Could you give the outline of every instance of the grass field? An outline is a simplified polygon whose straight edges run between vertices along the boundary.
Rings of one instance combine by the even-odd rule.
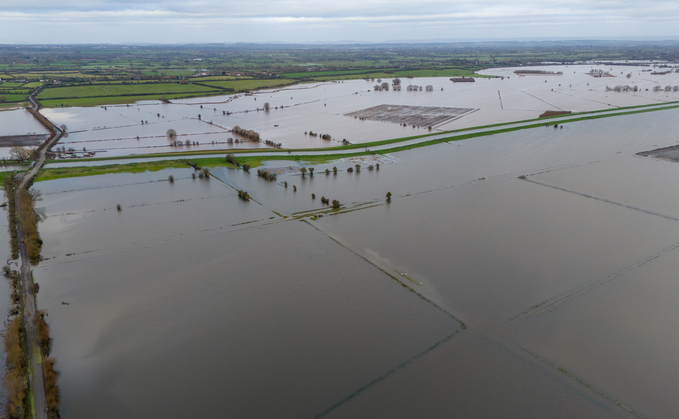
[[[247,91],[262,88],[270,88],[284,86],[292,84],[296,82],[295,80],[285,79],[252,79],[248,80],[214,81],[200,82],[205,85],[226,89],[232,89],[237,92],[242,91]]]
[[[192,84],[166,83],[150,83],[146,84],[136,84],[90,85],[46,88],[38,96],[38,100],[48,99],[100,97],[109,96],[126,96],[153,95],[164,94],[169,95],[177,93],[194,93],[209,92],[214,89],[208,87]]]
[[[225,91],[219,90],[211,90],[205,92],[195,93],[173,94],[159,94],[120,96],[112,96],[84,98],[57,99],[47,100],[40,100],[41,105],[46,108],[67,107],[72,106],[83,107],[87,107],[104,105],[131,104],[136,102],[146,100],[159,100],[164,97],[171,100],[184,98],[203,97],[214,95],[223,95]]]

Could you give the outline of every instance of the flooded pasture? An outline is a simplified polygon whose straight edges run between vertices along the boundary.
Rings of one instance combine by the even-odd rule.
[[[674,145],[678,110],[662,111],[570,123],[558,130],[545,127],[504,133],[384,155],[367,156],[314,165],[315,175],[300,175],[305,163],[270,161],[264,167],[279,174],[274,182],[250,172],[216,167],[210,180],[193,179],[193,169],[169,169],[152,173],[111,175],[40,182],[34,186],[43,192],[40,211],[47,217],[40,227],[46,259],[35,270],[41,306],[47,307],[61,379],[64,418],[224,415],[242,417],[378,417],[451,416],[666,417],[675,411],[679,377],[675,357],[679,344],[672,331],[677,319],[673,296],[677,293],[675,253],[679,251],[679,204],[670,192],[679,180],[679,164],[635,155],[641,151]],[[319,198],[339,199],[343,209],[333,212]],[[237,198],[237,189],[247,190],[253,199],[247,203]]]
[[[46,138],[49,133],[45,127],[39,122],[25,109],[16,109],[12,110],[4,110],[0,111],[0,158],[6,158],[10,157],[10,148],[14,146],[24,146],[33,147],[39,145]]]
[[[679,89],[673,90],[679,83],[679,73],[652,75],[644,66],[563,65],[534,68],[562,72],[560,76],[516,75],[513,69],[492,69],[481,72],[496,78],[477,78],[474,83],[454,83],[446,77],[402,79],[401,90],[375,91],[375,81],[358,80],[305,84],[279,89],[258,91],[250,95],[235,95],[175,100],[170,104],[146,101],[130,105],[114,105],[91,108],[66,108],[44,109],[43,113],[58,125],[66,124],[70,135],[59,143],[80,152],[84,148],[104,156],[119,156],[165,152],[226,150],[236,148],[267,148],[266,139],[285,148],[317,148],[341,145],[344,139],[351,143],[362,143],[429,133],[430,125],[433,132],[537,118],[544,111],[572,111],[577,112],[679,101]],[[419,108],[473,109],[477,111],[434,118],[411,110]],[[235,126],[261,133],[262,142],[246,141],[229,131]],[[598,68],[611,72],[612,77],[592,77],[589,72]],[[386,116],[369,109],[411,109]],[[168,139],[166,132],[173,128],[177,133],[176,139]],[[414,85],[431,87],[422,91],[407,90]],[[616,86],[627,86],[638,90],[614,91]],[[264,111],[265,103],[269,104],[270,110]],[[325,133],[332,139],[320,138]]]
[[[44,237],[61,237],[44,243],[46,259],[34,272],[41,285],[41,304],[47,308],[55,341],[53,353],[61,371],[62,411],[65,418],[178,416],[213,415],[217,412],[240,417],[307,417],[317,415],[376,379],[395,370],[460,330],[459,322],[304,221],[281,219],[255,202],[240,202],[234,190],[215,179],[208,181],[191,179],[192,169],[175,169],[146,175],[119,175],[44,183]],[[172,185],[166,180],[169,172],[176,177]]]

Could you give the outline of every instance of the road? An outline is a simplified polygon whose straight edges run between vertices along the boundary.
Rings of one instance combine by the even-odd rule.
[[[26,333],[27,358],[30,364],[30,383],[33,394],[35,413],[34,419],[48,419],[43,366],[39,361],[41,359],[37,328],[35,324],[36,316],[36,307],[31,268],[24,240],[24,236],[20,216],[20,193],[30,182],[44,164],[46,157],[46,152],[61,139],[63,132],[55,126],[52,127],[53,134],[41,148],[38,160],[32,170],[22,176],[20,184],[15,193],[15,207],[17,211],[17,232],[21,265],[20,269],[23,299],[23,311]],[[32,96],[28,97],[37,112],[39,105]]]

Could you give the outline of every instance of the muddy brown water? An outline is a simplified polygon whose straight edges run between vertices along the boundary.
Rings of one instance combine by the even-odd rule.
[[[192,169],[170,169],[154,173],[113,175],[40,182],[44,260],[34,272],[41,287],[38,304],[48,309],[61,383],[64,418],[228,416],[243,417],[433,417],[444,416],[669,417],[676,409],[678,382],[675,296],[679,231],[679,208],[670,192],[679,180],[679,165],[636,156],[637,152],[675,144],[677,109],[567,124],[564,129],[538,128],[437,145],[382,157],[379,171],[347,172],[356,162],[347,160],[316,166],[316,176],[302,178],[292,162],[268,162],[268,169],[292,166],[273,183],[235,169],[216,168],[210,181],[191,178]],[[291,214],[324,208],[319,196],[340,200],[347,211],[299,221]],[[246,189],[254,199],[248,203],[238,200],[235,189]],[[325,176],[323,169],[337,165],[338,175]],[[391,204],[383,202],[387,190],[393,193]]]

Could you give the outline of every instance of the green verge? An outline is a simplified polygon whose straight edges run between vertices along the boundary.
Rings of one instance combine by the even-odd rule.
[[[184,161],[188,160],[197,164],[201,167],[222,167],[237,168],[225,161],[225,157],[194,158],[183,158],[179,160],[165,160],[161,161],[105,165],[98,166],[52,168],[42,168],[36,177],[35,182],[47,181],[66,178],[92,176],[108,174],[153,172],[169,168],[189,168]],[[271,156],[244,156],[236,159],[241,165],[248,164],[253,168],[263,165],[263,161],[283,160],[315,164],[322,164],[344,158],[366,155],[371,153],[354,153],[350,154],[343,154],[308,156],[289,155]]]
[[[41,169],[35,179],[36,182],[73,177],[79,177],[99,175],[114,173],[141,173],[147,171],[153,172],[168,168],[179,168],[188,167],[184,162],[177,160],[166,160],[168,161],[131,163],[122,165],[114,165],[116,164],[101,166],[73,167],[63,168],[53,168]]]

